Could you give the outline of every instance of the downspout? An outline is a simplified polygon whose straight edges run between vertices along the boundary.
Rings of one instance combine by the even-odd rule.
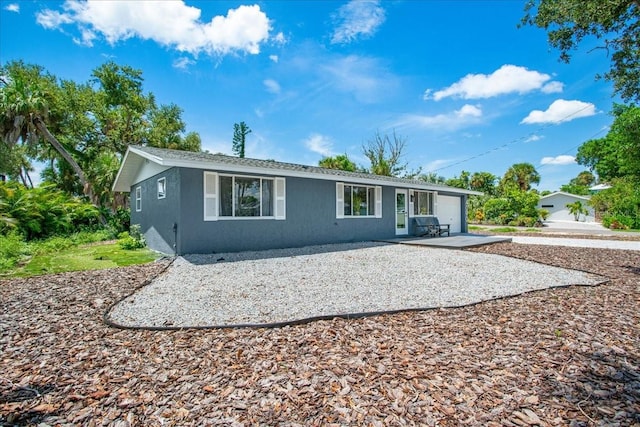
[[[174,250],[174,256],[177,256],[178,252],[177,245],[177,240],[178,224],[176,223],[174,223],[172,229],[173,227],[174,237],[174,242],[173,246]]]

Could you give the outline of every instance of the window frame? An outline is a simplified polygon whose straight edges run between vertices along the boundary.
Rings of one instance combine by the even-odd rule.
[[[364,184],[348,183],[339,181],[336,185],[336,218],[340,219],[349,218],[382,218],[382,187]],[[363,202],[367,210],[367,215],[354,214],[354,208],[353,204],[354,196],[354,188],[363,189],[366,196],[365,200],[359,205],[362,206]],[[346,193],[347,186],[350,188],[349,199],[347,201]],[[346,212],[344,208],[350,206],[350,213]],[[373,196],[373,200],[369,199]],[[369,211],[373,208],[373,212]]]
[[[142,187],[138,185],[135,189],[135,211],[137,212],[141,212],[142,210]]]
[[[412,206],[410,210],[413,217],[421,217],[436,216],[436,204],[437,192],[433,191],[425,190],[413,190],[410,198]],[[431,200],[430,206],[432,211],[426,214],[416,213],[417,208],[419,211],[419,195],[420,193],[428,195]],[[427,200],[427,205],[429,208],[429,203]]]
[[[165,199],[166,197],[166,177],[162,177],[157,180],[157,198],[160,199]],[[162,186],[162,190],[161,192],[161,188]]]
[[[286,220],[286,179],[282,177],[225,173],[221,173],[210,171],[204,171],[203,177],[204,181],[203,196],[204,194],[204,221],[231,220]],[[236,216],[236,201],[235,178],[246,178],[260,181],[258,192],[259,194],[259,215],[253,216]],[[222,215],[223,209],[222,204],[226,198],[222,193],[222,178],[231,178],[231,215]],[[263,197],[265,194],[265,181],[270,181],[270,211],[273,215],[263,215],[264,209]]]

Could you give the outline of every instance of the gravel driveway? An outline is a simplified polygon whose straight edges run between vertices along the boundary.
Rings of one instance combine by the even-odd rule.
[[[278,324],[311,319],[417,309],[461,306],[546,288],[573,285],[593,285],[605,281],[602,276],[496,255],[463,251],[388,244],[359,243],[320,246],[269,251],[179,257],[165,273],[115,306],[107,317],[114,323],[129,327],[186,327]]]

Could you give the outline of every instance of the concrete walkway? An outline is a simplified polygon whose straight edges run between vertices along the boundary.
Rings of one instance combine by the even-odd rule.
[[[413,236],[384,240],[384,242],[391,243],[396,243],[408,245],[429,247],[453,249],[460,249],[502,242],[508,242],[512,241],[512,237],[508,236],[495,236],[472,234],[454,234],[449,237],[433,237],[429,238],[423,237],[411,237]]]

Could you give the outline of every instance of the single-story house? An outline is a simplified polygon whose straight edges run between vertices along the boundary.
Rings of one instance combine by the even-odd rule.
[[[450,223],[452,233],[467,232],[466,201],[468,195],[481,193],[420,181],[272,161],[138,146],[129,146],[113,186],[114,191],[131,192],[131,224],[139,224],[149,247],[164,253],[213,253],[293,247],[332,243],[374,240],[414,234],[413,216],[437,216],[441,223]]]
[[[541,197],[537,207],[540,209],[545,209],[550,212],[546,220],[553,221],[575,221],[575,218],[566,205],[580,201],[584,207],[589,212],[585,215],[581,213],[579,220],[583,222],[595,222],[595,215],[593,207],[592,207],[587,204],[590,199],[590,196],[582,196],[564,192],[555,192],[548,195]]]

